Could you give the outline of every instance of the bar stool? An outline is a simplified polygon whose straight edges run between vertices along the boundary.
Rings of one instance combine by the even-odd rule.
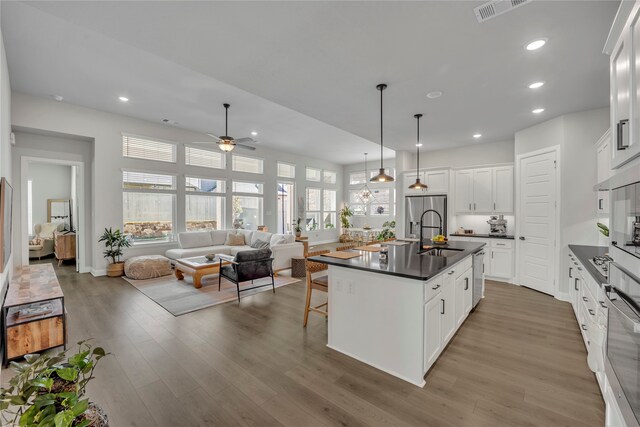
[[[305,260],[306,274],[307,290],[303,326],[306,327],[308,319],[309,312],[315,312],[327,317],[328,302],[312,307],[311,302],[312,291],[315,289],[327,293],[328,291],[328,276],[326,275],[313,277],[314,274],[328,269],[328,264]],[[329,252],[329,250],[323,250],[314,252],[308,254],[309,257],[325,254]],[[326,309],[322,311],[322,307],[326,307]]]
[[[338,246],[336,249],[336,251],[343,251],[352,249],[356,247],[356,245],[352,244],[348,245]]]

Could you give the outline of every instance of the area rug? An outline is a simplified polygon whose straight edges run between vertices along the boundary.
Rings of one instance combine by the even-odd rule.
[[[186,276],[184,280],[177,280],[174,275],[159,278],[140,280],[136,280],[124,277],[122,278],[173,315],[178,316],[220,304],[232,301],[237,301],[236,285],[226,279],[222,280],[221,290],[218,291],[218,275],[207,276],[202,278],[202,288],[195,289],[191,278]],[[276,288],[295,283],[301,280],[282,275],[274,278]],[[272,291],[271,286],[265,286],[249,291],[241,292],[241,299],[259,292]],[[256,280],[253,285],[249,282],[240,284],[240,290],[263,284],[270,283],[270,278]]]

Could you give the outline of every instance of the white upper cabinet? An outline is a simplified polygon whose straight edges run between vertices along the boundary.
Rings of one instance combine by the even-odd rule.
[[[449,190],[449,169],[442,170],[424,171],[424,182],[428,187],[426,191],[428,193],[447,193]]]
[[[456,213],[473,213],[473,170],[460,170],[455,172],[455,207]]]
[[[500,167],[460,170],[455,172],[455,214],[476,214],[509,213],[513,212],[513,165]]]
[[[610,178],[611,174],[612,150],[612,138],[611,129],[609,129],[601,138],[596,145],[597,163],[597,183],[601,183]]]
[[[514,181],[513,166],[505,166],[493,168],[492,174],[493,196],[493,213],[507,214],[513,212],[514,188]]]
[[[640,154],[640,12],[640,8],[637,3],[631,11],[619,37],[611,49],[610,66],[611,116],[611,129],[612,139],[610,148],[612,153],[611,167],[615,169],[629,162]]]

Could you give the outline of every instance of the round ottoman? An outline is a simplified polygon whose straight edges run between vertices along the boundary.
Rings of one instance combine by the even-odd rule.
[[[126,276],[129,278],[138,280],[154,278],[165,276],[173,274],[170,261],[167,257],[160,255],[147,255],[143,256],[138,256],[130,258],[125,261],[124,271]]]

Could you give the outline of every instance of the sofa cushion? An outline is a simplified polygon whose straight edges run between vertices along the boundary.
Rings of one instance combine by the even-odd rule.
[[[238,252],[245,251],[254,251],[259,250],[247,245],[242,245],[244,246],[233,246],[229,247],[230,253],[231,255],[236,256]]]
[[[270,242],[270,246],[281,244],[294,243],[295,241],[295,236],[286,234],[273,234],[271,237]]]
[[[241,234],[245,236],[245,241],[248,246],[250,244],[253,232],[252,230],[240,229],[234,229],[233,231],[238,234]]]
[[[270,242],[271,237],[272,233],[261,231],[256,231],[252,233],[250,242],[247,242],[247,244],[251,245],[258,240],[260,240],[266,242]]]
[[[213,244],[214,245],[224,245],[229,230],[212,230],[211,233]]]
[[[254,241],[253,241],[251,245],[250,244],[251,248],[258,249],[269,248],[271,242],[258,239]]]
[[[225,246],[244,246],[247,242],[245,241],[245,237],[243,234],[239,234],[232,232],[228,232],[225,242]]]
[[[178,240],[181,248],[185,249],[203,247],[208,246],[212,246],[213,242],[211,237],[211,233],[207,231],[208,232],[184,232],[178,233]]]
[[[206,247],[184,249],[180,248],[172,249],[166,251],[165,256],[173,260],[184,258],[199,256],[203,256],[210,253],[231,255],[230,247],[226,246],[204,246]]]

